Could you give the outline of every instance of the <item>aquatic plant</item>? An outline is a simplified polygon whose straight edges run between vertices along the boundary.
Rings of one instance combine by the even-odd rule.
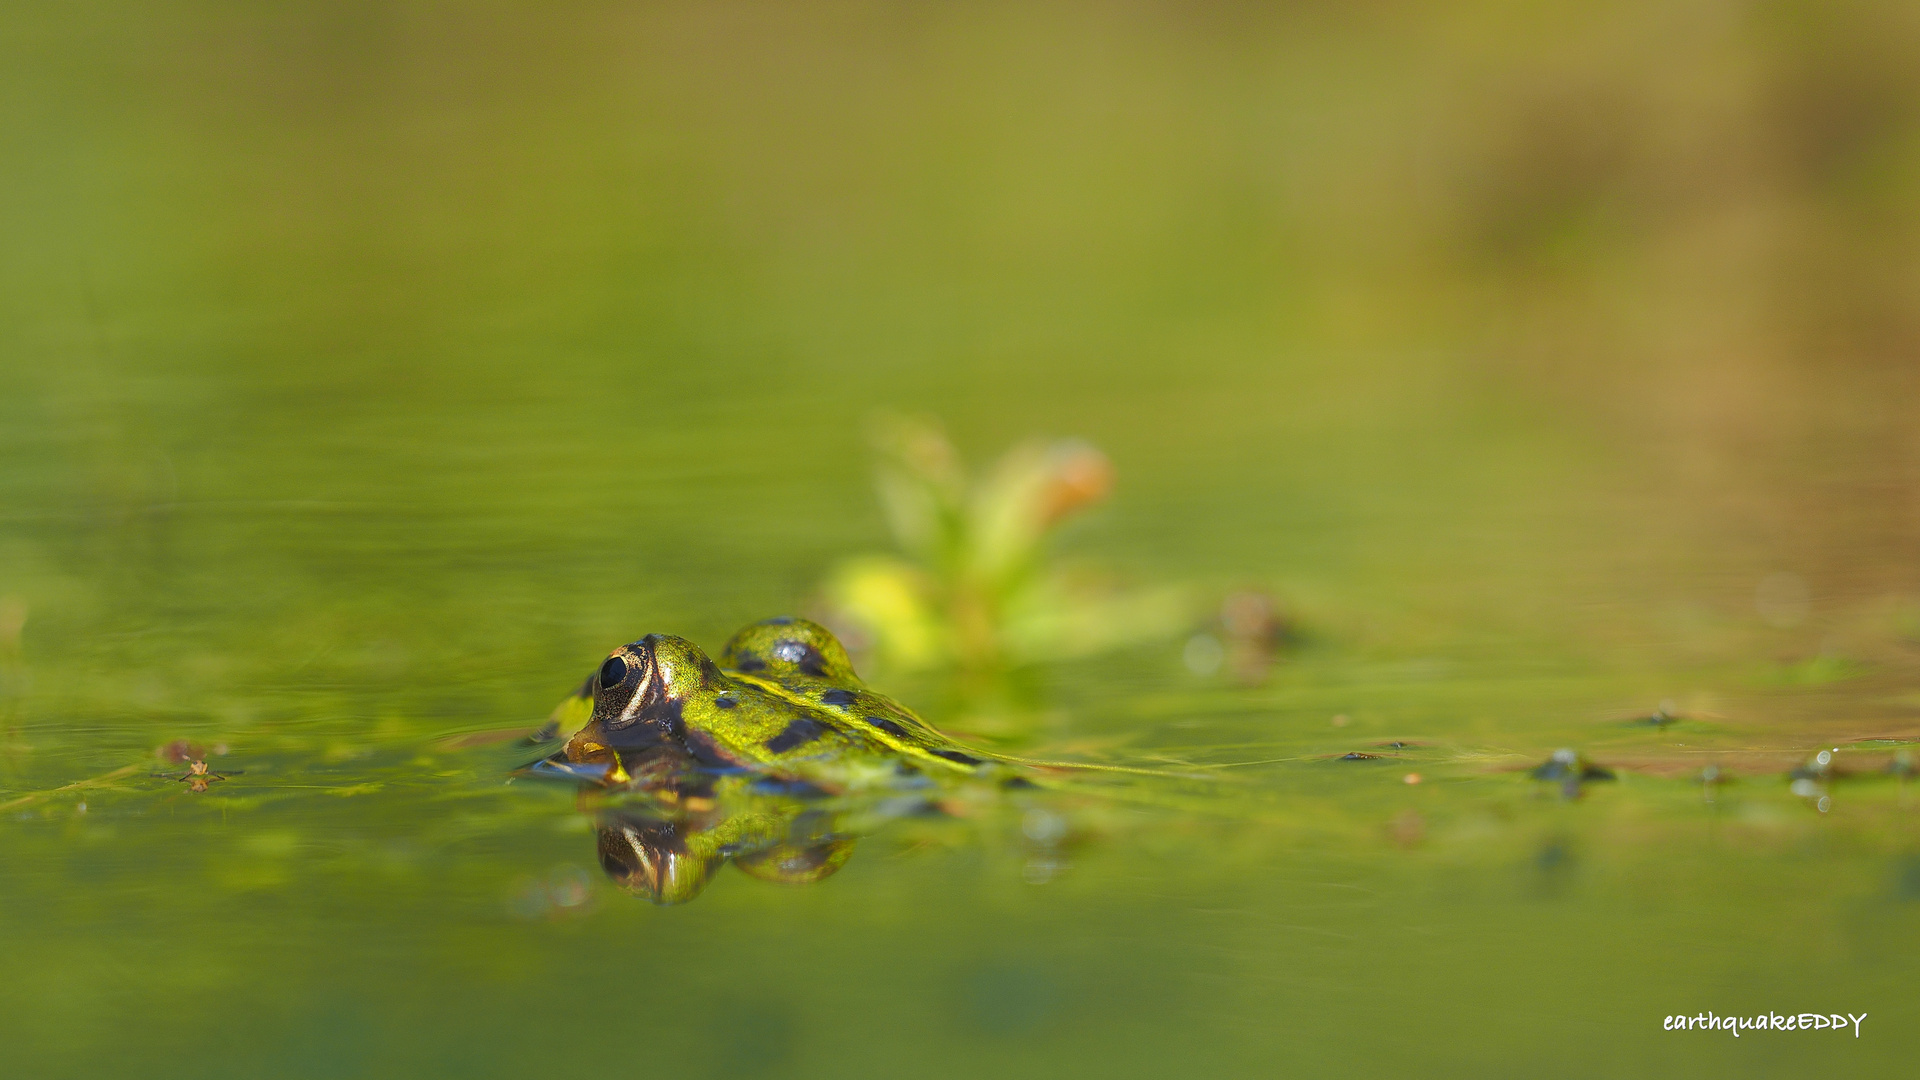
[[[878,494],[901,553],[861,555],[838,564],[822,585],[819,615],[854,649],[891,671],[946,667],[979,671],[1029,661],[1065,659],[1173,636],[1191,623],[1192,598],[1178,587],[1128,588],[1056,558],[1051,543],[1063,524],[1109,497],[1115,472],[1106,454],[1082,439],[1030,440],[1012,447],[980,477],[971,479],[957,451],[938,425],[926,420],[884,415],[873,424]]]

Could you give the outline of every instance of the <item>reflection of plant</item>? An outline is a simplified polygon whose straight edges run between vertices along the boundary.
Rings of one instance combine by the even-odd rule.
[[[1006,663],[1084,655],[1175,633],[1186,621],[1186,598],[1175,590],[1123,591],[1053,564],[1047,557],[1047,539],[1064,521],[1108,496],[1113,470],[1105,454],[1082,440],[1030,441],[1010,449],[984,477],[970,483],[956,452],[939,428],[928,422],[888,416],[875,425],[880,499],[905,557],[877,554],[852,559],[838,566],[824,585],[825,615],[838,631],[894,670],[952,666],[978,670]]]

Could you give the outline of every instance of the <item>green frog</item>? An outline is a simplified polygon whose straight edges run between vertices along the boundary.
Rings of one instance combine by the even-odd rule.
[[[571,732],[562,749],[534,768],[626,793],[622,802],[608,805],[599,794],[587,799],[597,814],[598,860],[615,883],[658,904],[682,904],[698,895],[721,865],[731,862],[750,876],[797,885],[832,875],[851,855],[855,840],[838,825],[842,810],[853,804],[857,820],[938,811],[937,781],[988,778],[1014,788],[1028,783],[1008,769],[962,747],[905,707],[867,687],[857,676],[843,646],[826,628],[804,619],[781,617],[749,625],[726,643],[718,663],[686,639],[655,634],[615,649],[553,716],[545,736]],[[879,805],[833,798],[879,792]],[[901,801],[900,790],[926,789]]]
[[[647,786],[635,770],[671,771],[691,765],[707,771],[749,773],[804,783],[831,794],[897,783],[904,777],[980,775],[992,767],[985,758],[958,745],[905,707],[867,687],[855,673],[843,646],[826,628],[805,619],[782,617],[751,624],[729,640],[718,663],[685,638],[654,634],[615,649],[572,697],[554,712],[558,728],[577,729],[551,763],[610,785]]]
[[[756,878],[804,885],[832,874],[850,857],[858,835],[889,819],[953,813],[991,785],[1002,790],[1038,787],[1028,776],[1078,772],[1157,773],[1129,766],[1030,760],[965,748],[902,705],[861,682],[840,642],[826,628],[802,618],[782,617],[751,624],[733,636],[715,660],[685,638],[654,634],[620,647],[609,654],[576,693],[559,706],[537,741],[568,735],[562,748],[527,771],[586,782],[581,807],[596,813],[599,862],[616,883],[658,904],[680,904],[697,896],[717,870],[729,861]]]

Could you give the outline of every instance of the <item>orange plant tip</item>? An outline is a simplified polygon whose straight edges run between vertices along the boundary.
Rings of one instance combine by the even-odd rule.
[[[1407,773],[1403,779],[1404,783],[1410,785],[1419,784],[1422,780],[1421,774],[1416,773]]]

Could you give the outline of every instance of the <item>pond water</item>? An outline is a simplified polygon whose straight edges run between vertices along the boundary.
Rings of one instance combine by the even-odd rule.
[[[1497,88],[1523,85],[1610,133],[1645,113],[1772,147],[1771,74],[1905,101],[1915,64],[1857,85],[1836,75],[1893,49],[1869,7],[1800,53],[1769,22],[1688,24],[1679,38],[1711,87],[1639,79],[1649,39],[1422,9],[1406,28],[1325,13],[820,8],[816,18],[741,8],[194,7],[162,13],[99,7],[0,16],[0,351],[0,1022],[9,1074],[383,1075],[1022,1076],[1357,1074],[1750,1075],[1889,1070],[1916,1050],[1909,966],[1920,925],[1920,623],[1912,309],[1899,289],[1915,230],[1869,228],[1912,156],[1730,165],[1707,196],[1641,181],[1695,175],[1663,141],[1569,167]],[[1100,654],[963,677],[935,669],[873,675],[931,720],[1018,755],[1145,767],[972,799],[952,813],[860,816],[845,866],[810,886],[721,869],[691,903],[657,906],[608,882],[596,853],[596,808],[569,787],[509,776],[538,752],[485,735],[532,728],[617,644],[661,631],[716,649],[739,624],[808,607],[840,559],[890,548],[864,430],[882,408],[938,415],[976,462],[1031,434],[1085,437],[1113,460],[1114,496],[1057,536],[1057,555],[1129,584],[1277,596],[1300,631],[1258,679],[1211,671],[1184,629]],[[1667,1016],[1867,1013],[1853,1031],[1663,1031]],[[1572,786],[1531,774],[1564,748],[1612,774]],[[181,740],[225,777],[197,791],[163,749]],[[1540,74],[1537,55],[1584,63],[1582,80]],[[1654,8],[1615,27],[1669,38]]]

